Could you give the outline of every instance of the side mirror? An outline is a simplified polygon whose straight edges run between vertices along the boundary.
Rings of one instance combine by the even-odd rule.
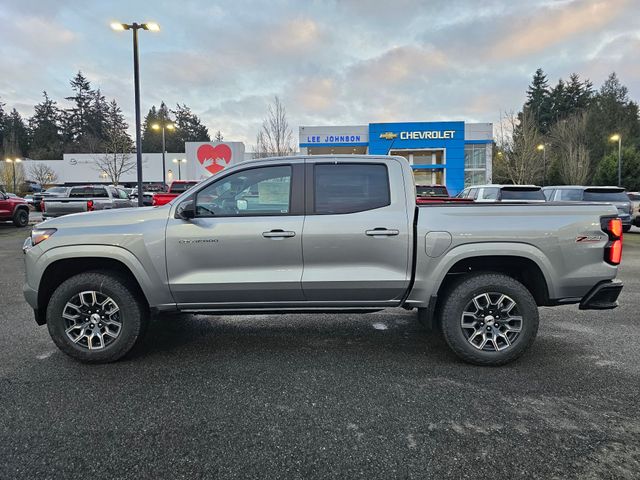
[[[248,209],[248,204],[247,200],[243,199],[238,199],[236,202],[236,206],[237,210],[242,211],[244,211]]]
[[[194,201],[192,200],[187,200],[178,205],[176,210],[175,217],[176,218],[188,221],[192,219],[196,216]]]

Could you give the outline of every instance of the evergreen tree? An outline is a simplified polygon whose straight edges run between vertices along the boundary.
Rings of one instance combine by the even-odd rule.
[[[29,127],[31,138],[29,153],[29,157],[36,159],[61,159],[63,154],[63,141],[60,129],[60,116],[61,114],[56,102],[49,98],[45,90],[43,93],[44,101],[34,106],[34,114],[29,120]]]
[[[161,131],[152,129],[153,124],[165,125],[175,123],[168,108],[163,101],[158,109],[153,105],[144,119],[142,130],[142,150],[147,153],[162,152],[162,138]],[[165,132],[165,145],[168,152],[182,152],[185,145],[179,146],[176,151],[176,146],[180,145],[180,141],[176,137],[176,132],[167,129]]]
[[[527,100],[524,106],[529,109],[538,128],[541,133],[545,134],[549,131],[551,124],[551,106],[550,91],[547,78],[542,69],[538,68],[533,77],[532,81],[527,90]]]
[[[224,138],[220,130],[218,130],[215,135],[214,140],[216,142],[222,142]]]
[[[0,154],[3,154],[0,158],[4,158],[5,157],[3,149],[4,140],[4,136],[6,116],[4,109],[5,104],[4,103],[0,101]]]
[[[81,138],[89,131],[88,124],[88,119],[91,103],[93,96],[89,80],[79,71],[76,75],[70,82],[74,95],[65,98],[73,103],[73,106],[64,112],[63,123],[63,136],[65,144],[65,150],[69,152],[77,152],[81,151]]]
[[[180,152],[184,151],[185,146],[184,142],[198,142],[211,141],[207,127],[203,125],[201,121],[191,110],[188,106],[177,104],[176,109],[171,111],[175,116],[176,131],[172,138],[176,140],[176,144],[172,144],[173,151]]]
[[[103,145],[107,140],[107,118],[109,114],[110,104],[108,104],[105,98],[101,93],[100,89],[91,92],[89,106],[86,114],[86,130],[82,135],[79,142],[82,150],[89,153],[103,151]]]
[[[623,146],[633,146],[640,147],[640,121],[638,104],[629,99],[627,87],[621,84],[615,72],[609,76],[600,89],[594,96],[591,108],[590,122],[588,128],[590,140],[589,146],[594,163],[594,168],[609,153],[614,146],[608,139],[614,133],[622,134]]]
[[[3,154],[8,157],[21,157],[25,156],[29,149],[29,136],[27,127],[18,111],[14,108],[9,115],[5,117],[3,137]]]
[[[134,148],[132,137],[128,133],[128,127],[120,108],[114,99],[108,105],[105,115],[105,122],[104,126],[105,140],[103,143],[103,153],[95,157],[95,161],[97,169],[106,173],[111,182],[117,185],[122,175],[136,168],[135,156],[131,154]]]

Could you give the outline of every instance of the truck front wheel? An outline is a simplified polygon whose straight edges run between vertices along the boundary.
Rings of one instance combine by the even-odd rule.
[[[56,344],[64,353],[80,361],[92,363],[103,363],[115,361],[127,354],[144,333],[148,318],[147,310],[125,278],[110,272],[89,272],[76,275],[63,282],[54,292],[47,307],[46,316],[49,333]]]
[[[444,338],[452,350],[462,359],[473,364],[487,366],[496,366],[505,364],[518,358],[531,346],[537,333],[539,321],[538,309],[535,300],[526,287],[512,277],[497,273],[478,273],[467,276],[450,290],[443,303],[441,321]]]

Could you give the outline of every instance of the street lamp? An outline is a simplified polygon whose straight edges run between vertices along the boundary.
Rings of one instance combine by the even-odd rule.
[[[615,134],[610,137],[610,141],[614,141],[613,142],[617,141],[618,143],[618,182],[617,186],[621,187],[621,138],[622,140],[621,134]]]
[[[20,163],[23,161],[19,158],[14,158],[16,159],[9,158],[5,158],[6,162],[12,164],[13,187],[13,193],[17,194],[16,179],[16,172],[15,167],[16,163]]]
[[[150,22],[140,24],[136,23],[128,24],[116,22],[112,22],[110,27],[116,31],[133,30],[133,48],[134,70],[134,88],[135,104],[136,126],[136,141],[137,163],[137,180],[138,192],[143,192],[142,181],[142,160],[140,128],[141,121],[140,104],[139,71],[138,46],[138,29],[153,31],[159,31],[159,24]],[[143,207],[143,196],[138,194],[138,206]]]
[[[165,129],[172,131],[176,128],[173,123],[161,124],[155,123],[150,127],[156,131],[161,129],[162,133],[162,169],[163,189],[166,188],[166,177],[165,170],[166,172],[165,159],[165,154],[166,150],[165,143]]]
[[[546,184],[546,144],[542,143],[544,144],[540,144],[536,147],[538,151],[542,151],[543,153],[543,186],[547,185]]]
[[[187,159],[184,158],[180,159],[173,159],[172,162],[178,165],[178,168],[179,180],[181,180],[181,164],[186,163],[187,161]]]

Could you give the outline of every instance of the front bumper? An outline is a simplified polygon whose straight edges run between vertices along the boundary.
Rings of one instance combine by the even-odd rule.
[[[607,280],[599,283],[590,290],[582,299],[579,305],[579,310],[599,310],[616,308],[618,305],[617,299],[623,287],[623,283],[618,280]]]

